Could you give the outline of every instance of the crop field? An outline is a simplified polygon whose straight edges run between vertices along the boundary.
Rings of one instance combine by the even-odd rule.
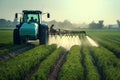
[[[86,29],[87,35],[82,34],[78,32],[74,34],[57,35],[53,36],[54,35],[49,35],[49,41],[48,45],[37,45],[30,43],[19,45],[13,45],[13,30],[0,30],[0,80],[120,80],[120,30],[87,30]]]

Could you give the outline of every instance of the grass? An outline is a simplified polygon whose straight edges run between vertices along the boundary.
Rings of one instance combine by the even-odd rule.
[[[0,47],[3,45],[7,45],[12,44],[13,40],[13,30],[3,29],[1,29],[0,32]]]
[[[99,68],[99,69],[101,72],[103,79],[108,80],[119,80],[120,78],[120,59],[119,59],[110,51],[103,47],[95,48],[92,47],[91,50],[92,50],[92,54],[91,54],[96,62],[96,64]]]
[[[120,39],[120,30],[116,30],[98,29],[91,30],[93,29],[88,29],[84,31],[86,31],[88,36],[89,36],[93,39],[96,40],[97,43],[99,43],[99,47],[93,47],[89,46],[87,42],[84,40],[86,40],[85,36],[79,35],[80,38],[86,46],[83,46],[83,48],[79,46],[73,46],[70,50],[66,58],[66,60],[62,67],[61,66],[61,70],[57,78],[59,80],[98,80],[102,78],[104,80],[119,80],[120,78],[120,59],[119,55],[120,51],[119,49]],[[58,48],[51,54],[51,46],[42,48],[41,47],[47,45],[41,45],[43,46],[35,47],[36,48],[28,51],[27,51],[4,63],[1,63],[0,66],[0,79],[3,80],[10,79],[14,80],[24,79],[24,78],[29,72],[34,67],[39,63],[41,64],[39,68],[35,73],[32,78],[32,79],[36,79],[36,78],[40,79],[40,77],[46,79],[50,73],[50,70],[56,62],[62,49]],[[12,42],[13,42],[12,37],[13,39],[13,30],[7,30],[3,29],[5,30],[0,30],[0,50],[4,52],[0,52],[2,55],[2,53],[6,53],[7,49],[9,51],[10,48],[15,49],[13,48],[17,46],[14,46]],[[42,59],[42,56],[47,58],[44,59],[46,60],[42,60],[43,62],[38,61]],[[49,48],[50,50],[50,51],[48,50]],[[82,53],[81,51],[82,48]]]
[[[84,79],[83,70],[84,72],[83,67],[81,63],[82,59],[82,57],[80,51],[80,46],[74,45],[76,46],[71,47],[70,52],[68,53],[66,61],[63,65],[61,69],[61,71],[59,75],[58,80],[83,80]]]
[[[43,46],[39,46],[32,49],[23,53],[24,54],[21,54],[18,56],[12,59],[11,59],[8,61],[0,64],[0,80],[5,80],[3,79],[8,80],[23,80],[28,73],[37,65],[42,61],[56,49],[56,45],[41,45]]]
[[[85,75],[86,80],[100,80],[100,76],[96,67],[93,63],[92,60],[92,58],[88,49],[86,49],[88,48],[84,46],[83,49],[83,50],[84,63],[83,63],[85,66],[85,73],[86,77]]]
[[[11,29],[0,29],[0,56],[8,54],[10,52],[23,47],[23,46],[27,46],[23,44],[24,45],[14,45],[13,42],[13,30]]]
[[[93,38],[93,39],[97,41],[97,43],[100,43],[98,44],[104,47],[113,52],[116,56],[120,58],[120,48],[119,50],[120,44],[120,31],[118,30],[112,30],[110,31],[95,31],[87,32],[90,34],[87,34]]]
[[[31,80],[47,80],[52,69],[54,65],[57,61],[59,58],[59,57],[63,50],[63,48],[59,47],[61,48],[58,48],[50,55],[41,63],[39,68],[34,75],[33,75]]]

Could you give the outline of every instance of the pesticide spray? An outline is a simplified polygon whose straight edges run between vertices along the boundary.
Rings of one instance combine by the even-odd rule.
[[[58,36],[50,36],[49,39],[49,45],[52,44],[57,44],[57,47],[61,47],[59,46],[66,48],[64,49],[68,50],[74,45],[81,45],[81,42],[78,36],[72,36],[74,37],[70,36],[63,36],[61,37],[57,35]]]
[[[87,39],[91,45],[91,46],[98,47],[100,46],[93,40],[93,39],[88,36],[86,36]]]

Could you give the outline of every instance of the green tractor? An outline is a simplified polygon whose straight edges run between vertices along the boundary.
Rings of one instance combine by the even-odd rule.
[[[25,43],[29,40],[35,40],[39,39],[39,44],[47,44],[48,42],[49,35],[48,34],[48,25],[46,24],[41,23],[42,16],[43,14],[47,14],[48,19],[50,16],[50,14],[48,13],[42,13],[41,11],[37,10],[23,10],[22,13],[22,17],[20,19],[20,24],[16,25],[16,27],[13,32],[13,40],[14,44],[21,44]],[[18,19],[18,13],[16,13],[15,16],[16,19]]]

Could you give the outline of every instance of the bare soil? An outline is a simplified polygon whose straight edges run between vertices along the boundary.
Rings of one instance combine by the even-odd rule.
[[[61,55],[59,59],[53,68],[49,76],[48,80],[57,80],[59,72],[60,72],[61,68],[64,63],[66,59],[66,54],[67,56],[68,51],[64,51]]]

